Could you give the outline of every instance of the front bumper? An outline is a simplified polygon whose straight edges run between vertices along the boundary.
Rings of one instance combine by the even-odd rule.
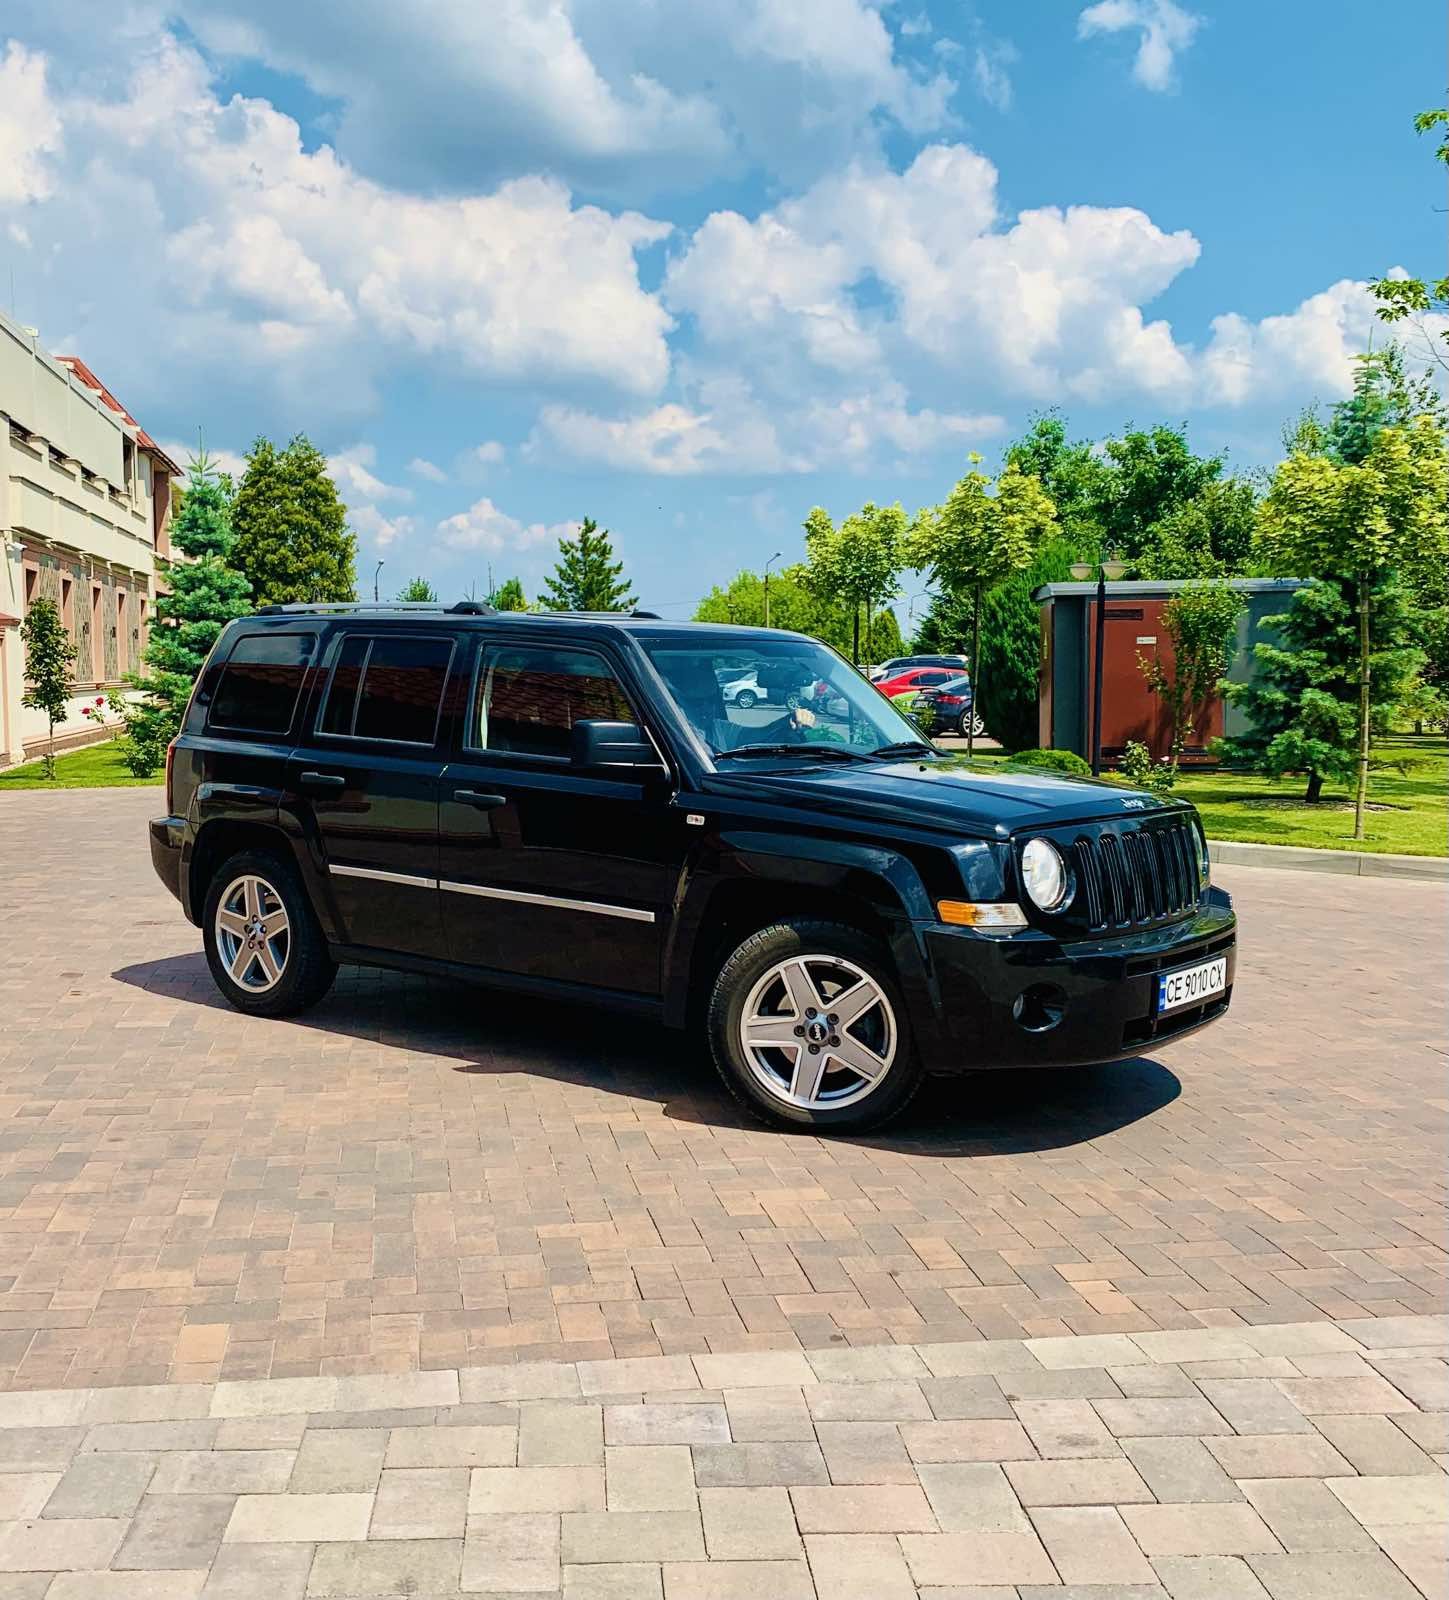
[[[183,869],[183,844],[185,825],[184,819],[172,817],[151,820],[148,828],[152,863],[157,875],[169,891],[184,904],[182,889]]]
[[[1235,977],[1236,919],[1226,892],[1209,888],[1196,915],[1166,927],[1099,940],[1063,942],[1033,931],[1003,939],[933,925],[924,932],[932,1015],[917,1032],[925,1064],[931,1072],[954,1073],[988,1067],[1085,1065],[1136,1056],[1192,1032],[1227,1012]],[[1204,1004],[1155,1016],[1157,974],[1220,955],[1227,957],[1227,989]]]

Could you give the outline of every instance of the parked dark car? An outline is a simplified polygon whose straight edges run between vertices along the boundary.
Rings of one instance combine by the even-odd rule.
[[[892,658],[871,669],[869,675],[872,682],[878,682],[918,667],[947,667],[963,673],[970,666],[965,656],[948,654],[919,654]]]
[[[981,737],[986,731],[984,722],[979,714],[974,713],[974,698],[972,684],[968,675],[963,674],[919,691],[913,709],[933,735],[950,734],[965,735],[969,726],[974,737]],[[929,723],[923,719],[929,714]]]
[[[585,1000],[706,1035],[722,1079],[747,1106],[783,1125],[836,1131],[875,1126],[904,1107],[926,1075],[978,1068],[1094,1063],[1138,1054],[1211,1021],[1228,1007],[1234,976],[1235,918],[1227,894],[1210,885],[1206,842],[1194,809],[1181,801],[1056,775],[996,775],[939,752],[844,660],[818,641],[777,631],[664,622],[650,616],[504,613],[470,601],[453,607],[270,607],[225,629],[202,672],[167,767],[167,815],[149,825],[155,869],[198,927],[217,986],[239,1010],[277,1017],[320,1001],[343,961],[484,980],[532,1001]],[[776,715],[726,705],[716,669],[749,659]],[[830,686],[810,707],[783,703],[803,682]]]

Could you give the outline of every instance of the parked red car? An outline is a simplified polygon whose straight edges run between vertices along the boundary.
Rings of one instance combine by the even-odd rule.
[[[960,669],[941,667],[916,667],[877,682],[875,687],[890,699],[902,694],[937,686],[953,678],[961,676]]]

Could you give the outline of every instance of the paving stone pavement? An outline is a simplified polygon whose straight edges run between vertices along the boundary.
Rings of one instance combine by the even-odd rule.
[[[1332,1449],[1404,1455],[1400,1418],[1443,1401],[1443,1365],[1408,1354],[1380,1366],[1337,1348],[1275,1381],[1250,1364],[1273,1355],[1245,1338],[1261,1325],[1399,1317],[1443,1308],[1444,886],[1226,867],[1244,919],[1237,994],[1228,1020],[1156,1056],[1096,1070],[983,1075],[933,1085],[898,1125],[872,1138],[824,1140],[772,1131],[741,1120],[692,1041],[635,1023],[397,975],[355,971],[305,1020],[247,1020],[219,1002],[191,928],[151,874],[143,823],[162,806],[159,789],[0,795],[0,1390],[171,1385],[166,1429],[205,1431],[195,1385],[269,1378],[309,1380],[327,1401],[353,1377],[541,1361],[662,1358],[724,1390],[764,1373],[785,1398],[741,1441],[714,1409],[617,1414],[602,1448],[692,1449],[712,1491],[749,1490],[762,1461],[806,1471],[795,1428],[815,1428],[832,1483],[913,1485],[915,1458],[943,1469],[1032,1457],[1069,1438],[1087,1460],[1107,1432],[1133,1439],[1137,1470],[1185,1502],[1211,1504],[1235,1465],[1210,1447],[1231,1433],[1292,1441],[1300,1412],[1321,1416]],[[799,1411],[805,1352],[849,1365],[855,1348],[937,1343],[988,1363],[932,1370],[909,1417],[886,1391],[830,1415]],[[1201,1341],[1242,1336],[1243,1373],[1220,1372],[1210,1393],[1164,1390],[1157,1364],[1196,1360]],[[548,1420],[525,1426],[518,1459],[529,1471],[569,1471],[598,1438],[562,1439]],[[362,1495],[367,1472],[322,1441],[297,1466],[317,1495]],[[523,1525],[491,1558],[529,1572],[553,1559],[550,1536]],[[429,1479],[401,1483],[386,1515],[401,1529],[428,1526]],[[190,1536],[204,1545],[235,1482],[195,1491]],[[487,1472],[493,1442],[480,1433],[470,1461],[399,1460],[397,1472]],[[1019,1419],[995,1391],[1015,1363],[1035,1387]],[[870,1369],[881,1384],[921,1378],[903,1349],[899,1370]],[[93,1493],[118,1505],[135,1483],[106,1480]],[[455,1521],[461,1478],[436,1480]],[[1046,1340],[1026,1362],[1019,1338]],[[275,1492],[262,1462],[256,1494]]]
[[[1449,1593],[1449,1397],[1427,1380],[1449,1374],[1449,1315],[1415,1315],[1135,1334],[511,1364],[409,1373],[15,1392],[0,1395],[0,1593],[7,1600],[441,1600],[462,1595],[565,1600],[1271,1600],[1443,1600]]]

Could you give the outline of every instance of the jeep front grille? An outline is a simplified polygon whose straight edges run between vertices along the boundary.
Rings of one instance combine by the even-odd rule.
[[[1199,896],[1199,848],[1194,825],[1189,818],[1174,818],[1133,827],[1079,833],[1072,842],[1072,856],[1090,930],[1095,931],[1127,929],[1186,915],[1196,907]]]

